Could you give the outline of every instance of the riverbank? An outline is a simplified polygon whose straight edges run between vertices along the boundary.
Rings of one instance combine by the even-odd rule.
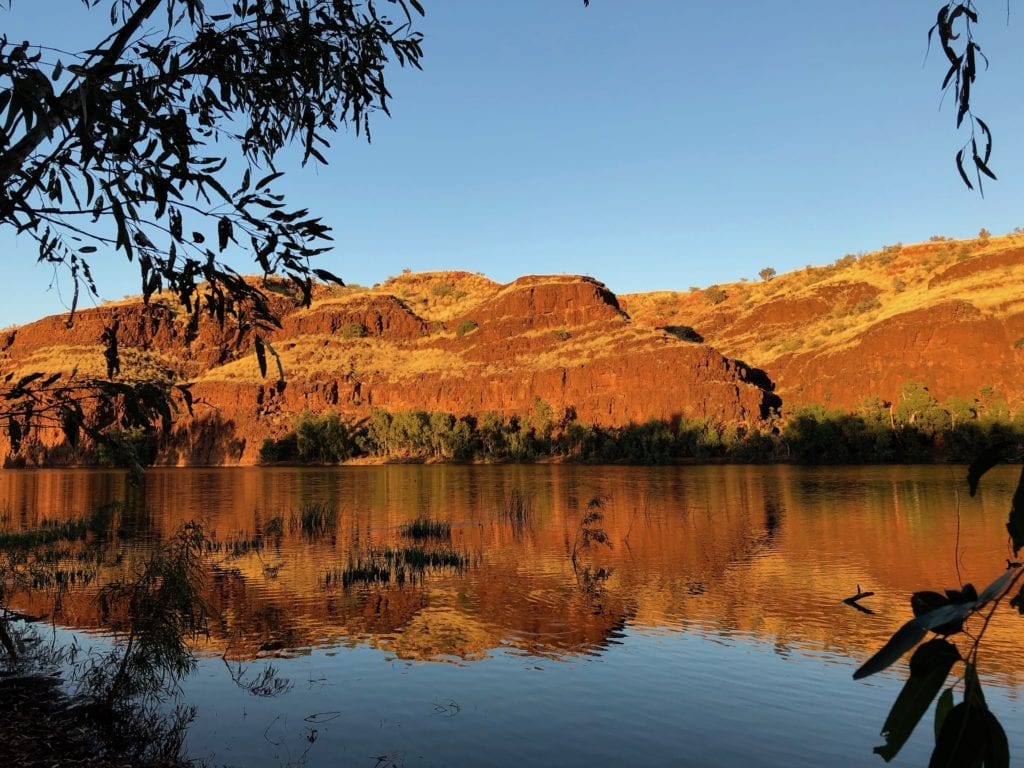
[[[140,763],[133,750],[118,749],[107,740],[103,724],[97,716],[94,708],[69,696],[64,689],[59,675],[30,667],[0,672],[0,698],[4,703],[4,716],[0,722],[0,763],[7,768],[184,768],[192,763],[179,760]]]

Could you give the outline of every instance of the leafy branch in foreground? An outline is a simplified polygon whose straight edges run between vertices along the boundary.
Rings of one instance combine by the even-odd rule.
[[[950,64],[941,85],[943,93],[952,91],[957,105],[956,127],[960,129],[966,120],[970,130],[969,138],[957,152],[955,158],[958,172],[967,188],[973,190],[972,175],[983,196],[983,176],[996,181],[996,176],[989,167],[992,145],[992,134],[986,122],[974,113],[971,102],[972,89],[977,76],[979,63],[988,68],[988,60],[974,38],[973,30],[979,19],[975,4],[969,0],[965,2],[948,2],[939,7],[936,22],[928,31],[929,49],[934,36]],[[969,167],[964,166],[969,158]],[[979,152],[979,141],[983,147]]]
[[[910,661],[910,675],[892,707],[881,730],[886,742],[873,750],[888,762],[896,756],[938,695],[935,713],[935,742],[930,766],[983,766],[987,768],[1008,768],[1010,761],[1008,741],[1002,725],[987,705],[979,678],[979,655],[985,633],[999,606],[1018,585],[1024,573],[1020,563],[1008,561],[1006,570],[979,593],[971,583],[944,592],[924,591],[913,593],[910,604],[915,617],[904,624],[883,647],[854,673],[854,679],[860,679],[884,670],[916,646]],[[1007,525],[1015,558],[1024,544],[1024,472],[1023,468],[1012,502]],[[968,475],[969,490],[973,497],[983,475],[1004,457],[1007,445],[999,444],[983,452],[971,466]],[[1024,615],[1024,586],[1008,603]],[[947,638],[962,634],[970,640],[965,653]],[[956,665],[962,665],[962,674],[943,690],[950,673]],[[972,633],[965,631],[965,623],[974,618],[981,625]],[[955,691],[960,688],[961,701],[955,704]],[[929,634],[936,636],[922,643]]]
[[[262,374],[266,375],[268,353],[281,363],[262,333],[279,324],[263,284],[244,277],[227,261],[245,253],[261,275],[279,274],[294,283],[298,302],[310,304],[314,279],[342,282],[327,270],[311,267],[310,260],[330,247],[330,228],[306,209],[288,207],[277,186],[284,173],[275,164],[281,151],[294,144],[301,148],[301,163],[325,163],[330,134],[349,126],[369,140],[371,115],[388,112],[390,95],[383,76],[388,65],[420,67],[422,35],[413,29],[413,15],[425,12],[419,0],[386,0],[396,12],[392,19],[369,0],[237,0],[209,9],[203,0],[81,0],[90,13],[109,9],[110,34],[63,51],[40,40],[12,41],[0,33],[0,225],[37,242],[39,260],[70,276],[69,325],[83,295],[99,296],[91,264],[101,254],[119,254],[138,266],[143,304],[164,292],[172,294],[187,321],[186,342],[194,337],[201,316],[238,325],[237,339],[252,341]],[[74,447],[80,432],[96,438],[118,419],[123,428],[149,428],[151,420],[168,424],[172,393],[188,401],[187,391],[117,382],[115,338],[106,379],[64,379],[37,372],[15,381],[9,375],[0,413],[15,451],[36,420],[60,428]],[[89,410],[120,413],[90,422]],[[17,13],[20,4],[0,3],[4,12]]]
[[[379,13],[373,3],[360,0],[239,0],[212,14],[201,0],[82,0],[88,9],[109,5],[111,34],[79,51],[58,51],[37,41],[12,42],[0,35],[0,222],[37,241],[39,260],[68,269],[72,283],[72,315],[82,290],[97,294],[89,261],[96,252],[118,252],[139,266],[143,300],[169,289],[190,314],[248,317],[259,323],[276,324],[262,291],[221,260],[227,251],[248,251],[261,273],[279,273],[293,280],[308,304],[314,278],[337,280],[328,271],[309,267],[309,258],[326,250],[330,230],[306,209],[289,209],[274,185],[283,174],[274,164],[279,152],[293,143],[302,146],[302,162],[326,162],[327,135],[348,124],[369,138],[371,113],[389,110],[384,70],[389,61],[419,67],[422,36],[411,29],[410,9],[423,13],[416,0],[387,0],[401,11],[397,21]]]
[[[137,474],[145,462],[131,442],[117,439],[117,433],[135,432],[150,435],[158,424],[165,434],[170,431],[173,413],[181,407],[192,413],[193,400],[189,385],[153,379],[137,381],[121,375],[116,322],[104,330],[103,339],[107,378],[71,374],[35,372],[16,377],[12,371],[3,376],[0,392],[0,421],[9,438],[12,452],[16,455],[36,430],[58,430],[72,450],[78,447],[83,436],[105,451],[115,465],[129,467]]]

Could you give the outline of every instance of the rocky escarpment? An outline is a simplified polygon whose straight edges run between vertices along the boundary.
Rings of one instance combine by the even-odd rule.
[[[312,307],[300,309],[279,301],[280,328],[268,336],[280,360],[286,379],[262,378],[247,339],[206,321],[188,344],[182,322],[168,309],[154,320],[136,304],[103,307],[80,313],[71,328],[64,328],[64,318],[50,318],[14,331],[0,362],[9,371],[74,364],[100,372],[103,360],[98,337],[115,316],[120,320],[122,355],[131,362],[124,375],[138,377],[158,369],[164,377],[190,379],[195,402],[193,414],[180,414],[172,433],[163,438],[159,462],[173,464],[255,464],[263,439],[287,433],[302,410],[335,411],[354,421],[368,417],[374,407],[393,411],[420,409],[479,416],[492,411],[504,417],[529,414],[539,397],[558,414],[570,413],[585,422],[613,427],[648,420],[708,419],[717,423],[758,424],[775,398],[740,366],[706,345],[687,342],[665,332],[636,326],[606,286],[588,277],[533,277],[503,286],[476,281],[477,296],[462,296],[454,278],[428,296],[413,296],[399,284],[367,290],[320,291]],[[73,455],[59,449],[60,435],[51,432],[36,455],[49,460]],[[438,297],[451,296],[457,310],[444,317]]]
[[[1013,343],[1024,335],[1024,313],[1008,308],[1003,312],[983,312],[966,299],[959,299],[897,314],[872,325],[840,348],[816,350],[782,355],[772,367],[779,387],[792,401],[800,403],[821,403],[853,409],[867,394],[876,395],[889,402],[897,402],[903,387],[908,381],[922,382],[939,401],[954,395],[968,401],[987,387],[1009,396],[1016,408],[1021,402],[1020,373],[1024,368],[1024,349]]]
[[[766,371],[783,403],[783,416],[797,406],[813,403],[852,410],[868,396],[896,404],[907,382],[922,383],[940,403],[953,396],[969,403],[985,391],[987,397],[1005,400],[1012,412],[1024,408],[1024,293],[1024,235],[961,241],[939,238],[912,246],[891,246],[873,254],[847,255],[828,266],[807,268],[758,283],[741,282],[682,293],[643,294],[620,297],[635,324],[655,328],[670,324],[686,324],[724,355],[746,361]]]

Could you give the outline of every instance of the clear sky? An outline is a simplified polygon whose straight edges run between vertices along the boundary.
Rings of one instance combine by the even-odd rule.
[[[952,157],[966,137],[954,131],[954,102],[939,93],[945,58],[936,47],[926,59],[926,35],[940,0],[868,0],[858,3],[744,0],[714,3],[683,0],[594,0],[586,10],[580,0],[424,0],[425,69],[391,71],[392,117],[376,120],[372,146],[348,132],[336,136],[325,167],[289,168],[286,189],[292,202],[310,206],[335,229],[336,248],[319,263],[352,283],[373,284],[406,268],[478,270],[501,282],[532,272],[592,274],[617,292],[677,290],[755,276],[766,265],[781,272],[894,243],[925,240],[933,234],[973,237],[982,226],[998,234],[1024,224],[1024,96],[1018,87],[1024,70],[1024,9],[1008,20],[1003,0],[979,0],[978,40],[992,63],[975,87],[974,106],[996,135],[991,165],[1001,180],[987,184],[985,200],[962,187]],[[78,0],[15,0],[11,11],[0,10],[1,29],[12,38],[92,47],[105,27],[107,0],[88,17]],[[5,278],[0,286],[0,325],[22,322],[63,309],[47,268],[35,264],[35,243],[0,230]],[[138,292],[137,273],[120,256],[96,254],[101,294],[107,299]]]

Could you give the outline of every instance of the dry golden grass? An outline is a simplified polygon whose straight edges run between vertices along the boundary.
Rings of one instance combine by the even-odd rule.
[[[101,347],[97,345],[84,346],[55,344],[51,346],[37,348],[19,360],[13,370],[17,376],[39,371],[50,373],[70,373],[75,370],[80,377],[98,377],[105,376],[107,372],[106,363]]]
[[[868,254],[844,256],[829,265],[800,269],[763,281],[742,281],[719,284],[726,298],[714,305],[709,290],[659,291],[618,297],[632,321],[604,320],[563,328],[535,328],[518,334],[493,333],[507,319],[493,316],[505,297],[527,287],[580,280],[571,276],[536,276],[501,285],[481,275],[465,272],[403,273],[373,287],[317,285],[309,312],[344,311],[351,305],[384,296],[395,296],[430,325],[430,333],[414,340],[343,338],[339,335],[309,334],[274,341],[287,377],[307,380],[323,376],[397,382],[423,374],[485,375],[513,371],[526,373],[580,365],[622,352],[655,349],[667,342],[662,326],[689,325],[722,353],[764,368],[782,356],[814,349],[841,349],[855,342],[865,331],[896,316],[952,300],[967,300],[984,313],[1024,309],[1024,260],[1004,259],[1007,265],[942,280],[944,270],[965,271],[972,262],[1024,246],[1024,234],[980,240],[939,240],[913,245],[887,247]],[[71,370],[76,364],[81,375],[105,375],[105,363],[99,345],[76,347],[56,345],[36,350],[18,364],[18,372]],[[786,307],[820,307],[821,300],[861,283],[872,287],[878,296],[847,307],[836,301],[826,312],[794,324],[759,324],[754,320],[770,308],[784,315]],[[173,379],[179,362],[173,354],[162,355],[121,347],[123,377]],[[199,381],[263,382],[254,355],[243,355],[240,359],[201,374]],[[480,331],[459,337],[455,324],[466,317],[480,322]],[[267,287],[277,293],[292,289],[274,281]],[[270,359],[267,379],[276,378],[276,364]],[[159,298],[173,308],[173,296]]]
[[[766,364],[784,354],[825,346],[840,350],[873,326],[896,316],[952,300],[966,300],[982,311],[1004,311],[1022,302],[1020,285],[1024,283],[1024,257],[1012,265],[988,269],[948,281],[932,280],[953,266],[1024,246],[1023,234],[964,240],[943,239],[912,245],[894,245],[860,256],[848,255],[827,266],[809,267],[776,276],[772,281],[723,283],[718,285],[728,297],[718,305],[710,304],[703,289],[684,293],[664,291],[625,295],[619,298],[636,324],[654,327],[675,324],[692,326],[724,354]],[[775,301],[807,299],[834,286],[861,282],[878,289],[877,306],[843,307],[797,325],[756,326],[750,314]]]
[[[405,273],[392,277],[373,289],[372,293],[391,294],[403,300],[414,312],[425,320],[443,322],[465,315],[480,303],[493,297],[502,285],[480,274],[461,271],[435,271],[437,272]]]

